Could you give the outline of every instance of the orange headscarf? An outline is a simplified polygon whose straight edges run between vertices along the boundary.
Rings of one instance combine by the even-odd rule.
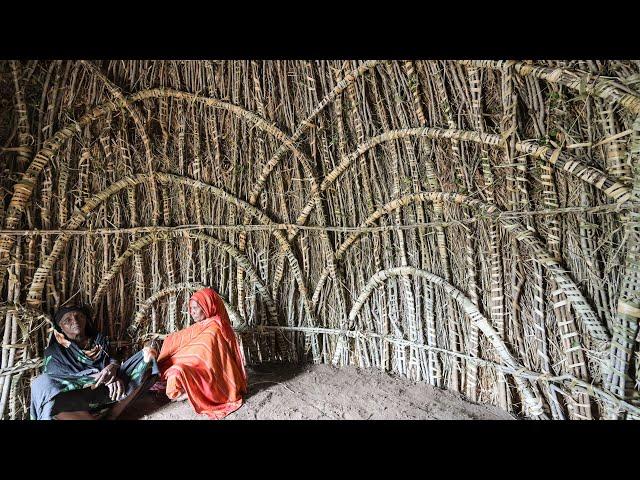
[[[204,413],[211,418],[221,419],[242,405],[242,395],[247,391],[247,381],[243,354],[230,323],[223,301],[212,288],[206,288],[195,293],[190,300],[195,300],[203,310],[207,318],[187,328],[169,335],[163,343],[158,361],[163,377],[167,382],[166,392],[169,398],[175,398],[185,393],[197,413]]]
[[[246,378],[246,372],[244,366],[244,355],[242,350],[239,345],[229,319],[223,302],[219,295],[211,288],[205,288],[195,292],[190,298],[190,302],[194,299],[203,310],[206,316],[206,321],[212,321],[219,327],[223,337],[232,348],[235,354],[244,377]]]

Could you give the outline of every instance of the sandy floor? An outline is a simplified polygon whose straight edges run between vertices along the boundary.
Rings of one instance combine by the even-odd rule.
[[[225,419],[232,420],[265,419],[356,419],[459,419],[463,420],[478,419],[494,420],[513,419],[511,415],[498,408],[474,404],[451,392],[436,389],[423,382],[415,383],[403,378],[394,377],[376,370],[362,370],[351,367],[337,369],[326,365],[288,366],[278,365],[263,365],[248,369],[249,381],[249,391],[244,405]],[[197,420],[206,418],[195,413],[188,402],[169,402],[164,394],[150,392],[139,398],[122,419],[173,420]]]

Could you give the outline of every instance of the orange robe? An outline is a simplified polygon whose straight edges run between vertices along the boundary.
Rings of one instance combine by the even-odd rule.
[[[206,319],[180,331],[170,334],[163,343],[158,362],[163,378],[166,382],[166,395],[172,399],[186,393],[191,404],[197,413],[205,413],[209,418],[221,419],[239,408],[242,404],[242,395],[247,391],[247,381],[244,366],[244,358],[230,323],[222,299],[211,289],[203,289],[190,297],[196,300],[207,316]]]

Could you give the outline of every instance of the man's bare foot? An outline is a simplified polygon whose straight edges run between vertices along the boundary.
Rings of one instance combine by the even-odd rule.
[[[178,402],[183,401],[188,399],[188,395],[185,393],[183,393],[177,397],[173,399],[170,400],[173,402]]]

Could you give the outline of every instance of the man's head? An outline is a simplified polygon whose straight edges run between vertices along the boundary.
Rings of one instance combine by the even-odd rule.
[[[55,322],[60,330],[64,333],[66,337],[72,340],[76,338],[85,336],[88,319],[87,314],[81,307],[64,307],[57,312],[55,316]]]

